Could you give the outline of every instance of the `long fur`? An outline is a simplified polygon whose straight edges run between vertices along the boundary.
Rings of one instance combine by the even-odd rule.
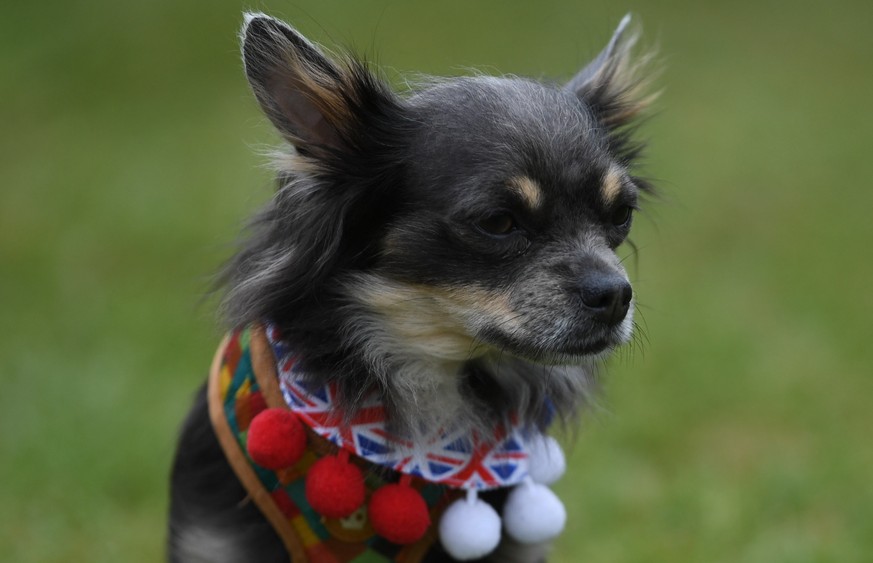
[[[624,19],[606,48],[568,83],[558,87],[515,77],[475,77],[423,81],[401,97],[364,63],[349,56],[329,57],[287,24],[260,14],[248,14],[241,38],[246,75],[258,102],[287,144],[273,156],[278,181],[275,195],[251,221],[240,248],[222,271],[222,315],[229,328],[269,319],[277,324],[311,380],[337,384],[339,411],[351,418],[365,393],[377,392],[387,407],[392,430],[410,435],[451,422],[483,435],[510,415],[532,425],[546,426],[553,417],[570,420],[592,394],[600,360],[631,337],[633,302],[628,280],[614,250],[628,235],[631,213],[651,186],[632,171],[642,147],[633,137],[635,120],[652,99],[644,94],[646,57],[632,56],[638,34],[627,33]],[[278,560],[275,538],[245,503],[240,487],[216,482],[232,476],[219,460],[200,399],[184,429],[174,474],[170,553],[172,561],[233,560],[237,549],[255,549],[258,561]],[[218,491],[213,503],[201,480],[204,476]],[[252,523],[247,533],[229,532],[241,522]],[[511,550],[527,561],[534,556],[514,545]]]

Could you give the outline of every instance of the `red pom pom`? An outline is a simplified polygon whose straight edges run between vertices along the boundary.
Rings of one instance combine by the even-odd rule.
[[[382,487],[373,493],[369,505],[369,519],[376,533],[393,543],[404,545],[414,543],[423,537],[431,522],[427,506],[424,500],[418,492],[411,487],[400,484],[390,484]]]
[[[318,460],[309,470],[306,478],[305,489],[305,495],[308,502],[315,511],[328,518],[343,518],[350,515],[363,505],[365,498],[365,487],[363,475],[358,467],[339,456],[328,456]]]
[[[294,465],[303,455],[306,445],[306,434],[302,424],[295,413],[289,410],[280,408],[272,408],[260,412],[252,421],[249,427],[247,437],[247,451],[254,462],[262,467],[273,470],[283,469]]]

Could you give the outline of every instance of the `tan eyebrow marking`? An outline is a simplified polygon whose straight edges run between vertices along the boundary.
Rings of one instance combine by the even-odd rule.
[[[621,169],[613,165],[605,174],[601,184],[601,194],[602,198],[606,204],[612,203],[620,193],[623,185],[623,174]]]
[[[526,176],[520,176],[511,179],[508,184],[515,192],[519,194],[522,198],[531,208],[536,209],[541,205],[543,196],[542,191],[538,183],[532,179]]]

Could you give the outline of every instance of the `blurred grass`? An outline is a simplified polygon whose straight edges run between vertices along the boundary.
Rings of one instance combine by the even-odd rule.
[[[625,10],[638,13],[667,63],[660,113],[644,130],[652,140],[647,173],[660,180],[666,201],[653,204],[634,230],[640,253],[635,275],[649,345],[619,355],[607,380],[602,410],[590,416],[571,451],[571,471],[558,488],[571,516],[554,558],[555,562],[868,562],[873,545],[871,358],[869,340],[873,301],[870,293],[873,192],[869,179],[873,96],[871,3],[687,3],[449,2],[430,4],[333,1],[249,4],[293,21],[309,36],[330,45],[350,45],[385,64],[395,79],[404,71],[459,75],[467,66],[534,76],[567,76],[596,51]],[[210,304],[197,305],[244,217],[269,195],[269,178],[253,148],[276,141],[246,91],[235,44],[242,6],[228,1],[201,6],[160,1],[125,5],[104,0],[83,4],[54,2],[19,4],[0,21],[0,334],[0,561],[153,561],[162,559],[168,468],[177,426],[218,342]]]

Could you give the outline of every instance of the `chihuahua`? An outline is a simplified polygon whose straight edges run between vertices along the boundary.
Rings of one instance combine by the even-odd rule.
[[[653,98],[646,94],[648,55],[634,55],[638,34],[629,32],[626,16],[602,52],[565,84],[549,84],[513,76],[477,76],[424,80],[400,95],[362,61],[347,55],[330,56],[288,24],[262,14],[247,14],[240,38],[246,77],[261,108],[286,143],[274,156],[278,187],[269,203],[252,219],[240,248],[222,272],[222,313],[231,331],[269,323],[270,341],[292,350],[295,366],[309,386],[328,385],[340,425],[351,424],[370,397],[378,398],[387,431],[412,443],[427,441],[429,429],[451,427],[455,435],[494,436],[494,429],[510,418],[516,426],[544,429],[552,419],[571,420],[591,394],[598,365],[614,349],[632,338],[635,296],[615,249],[628,237],[636,208],[653,187],[633,171],[643,146],[633,136],[637,119]],[[353,555],[289,548],[270,514],[232,463],[206,393],[202,389],[183,427],[172,474],[168,557],[175,562],[353,561]],[[497,549],[484,556],[495,561],[541,561],[547,556],[544,542],[526,546],[504,533]],[[453,561],[458,555],[429,533],[428,549],[393,551],[385,560]],[[480,496],[499,512],[507,495],[499,489]]]

